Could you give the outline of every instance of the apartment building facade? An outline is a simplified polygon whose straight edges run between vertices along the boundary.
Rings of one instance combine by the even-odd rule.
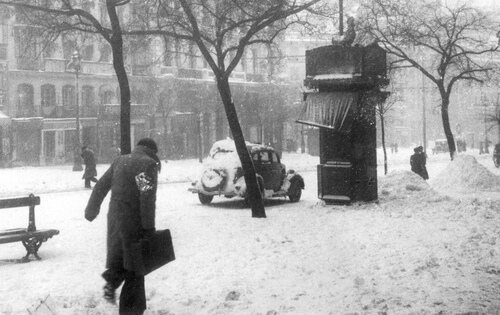
[[[76,143],[76,121],[80,121],[80,144],[92,146],[101,162],[112,159],[120,142],[119,128],[120,96],[118,84],[111,61],[110,47],[98,40],[80,41],[61,37],[52,50],[42,49],[39,43],[26,40],[26,33],[33,30],[30,25],[16,17],[12,9],[0,6],[0,165],[42,165],[72,162]],[[231,136],[212,72],[194,46],[180,41],[165,42],[151,39],[146,45],[136,45],[140,49],[129,49],[126,53],[126,65],[131,88],[131,133],[132,143],[145,136],[153,137],[162,145],[162,158],[175,158],[204,157],[214,141]],[[247,141],[271,143],[279,149],[286,149],[286,144],[283,140],[283,127],[287,118],[286,108],[296,93],[286,79],[275,80],[277,73],[269,73],[269,66],[273,63],[264,47],[250,49],[230,78],[234,100]],[[67,66],[75,49],[79,52],[81,59],[79,72]],[[98,16],[106,12],[102,2],[87,1],[90,10]]]

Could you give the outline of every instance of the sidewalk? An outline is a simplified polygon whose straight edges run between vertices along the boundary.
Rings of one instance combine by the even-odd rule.
[[[27,195],[31,193],[39,194],[44,193],[84,190],[82,176],[84,171],[78,172],[72,171],[72,164],[64,165],[31,167],[0,168],[0,198]],[[197,159],[188,159],[184,160],[176,160],[162,161],[162,169],[159,175],[159,184],[179,182],[190,182],[198,177],[201,165]],[[319,158],[308,154],[290,153],[284,152],[282,161],[288,169],[293,169],[299,172],[316,172],[316,166],[319,162]],[[396,169],[409,169],[409,159],[412,152],[412,148],[402,148],[396,153],[388,153],[389,172]],[[496,174],[500,176],[500,169],[495,169],[490,155],[479,155],[477,150],[469,151],[464,153],[472,155]],[[450,160],[448,154],[443,153],[436,155],[429,154],[428,161],[428,167],[432,169],[432,165],[446,163]],[[383,154],[380,147],[377,151],[378,171],[378,176],[383,176]],[[107,170],[110,164],[97,164],[98,178]]]

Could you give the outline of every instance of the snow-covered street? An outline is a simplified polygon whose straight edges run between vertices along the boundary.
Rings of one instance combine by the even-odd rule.
[[[451,167],[447,154],[429,156],[428,167],[431,179],[428,183],[409,171],[409,149],[403,149],[397,154],[389,154],[389,175],[384,175],[379,151],[379,202],[346,206],[324,205],[317,197],[315,166],[319,158],[306,155],[285,153],[282,161],[290,168],[294,168],[304,176],[307,185],[300,202],[294,204],[279,198],[266,200],[267,219],[253,219],[241,199],[215,198],[212,204],[203,206],[187,189],[199,166],[197,160],[171,161],[163,165],[157,201],[157,229],[171,228],[177,259],[146,277],[147,314],[438,314],[452,314],[472,312],[495,314],[500,313],[500,185],[496,186],[500,173],[493,165],[491,156],[472,154],[478,166],[466,159],[457,167]],[[41,205],[36,208],[36,228],[55,228],[61,231],[40,248],[42,260],[23,264],[8,261],[25,255],[24,247],[19,243],[0,245],[0,314],[26,314],[27,310],[46,298],[58,314],[117,314],[117,307],[107,304],[102,297],[103,281],[100,276],[105,261],[106,206],[92,224],[83,219],[83,210],[91,191],[82,189],[81,172],[71,172],[71,165],[52,167],[0,169],[1,197],[25,195],[32,191],[41,197]],[[0,229],[27,226],[27,208],[1,210]],[[487,185],[469,174],[487,171]],[[99,164],[98,171],[100,176],[107,166]]]

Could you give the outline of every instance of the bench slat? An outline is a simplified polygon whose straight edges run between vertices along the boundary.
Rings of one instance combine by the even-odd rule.
[[[25,228],[16,228],[12,229],[9,229],[0,231],[0,236],[8,235],[12,234],[25,233],[27,232],[27,229]]]
[[[38,196],[35,196],[31,197],[26,197],[16,198],[4,199],[0,200],[0,209],[5,208],[23,207],[25,206],[40,205],[40,197]]]
[[[55,235],[59,234],[59,230],[51,229],[47,229],[49,230],[39,230],[32,232],[23,232],[21,233],[4,235],[0,236],[0,244],[13,242],[27,240],[34,237],[41,239],[47,239]]]

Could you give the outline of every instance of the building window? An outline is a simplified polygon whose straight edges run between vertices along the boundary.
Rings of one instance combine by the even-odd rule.
[[[55,86],[51,84],[46,84],[41,86],[41,106],[43,107],[47,107],[56,106],[56,99]]]
[[[258,54],[256,49],[252,49],[252,72],[253,74],[257,74],[258,72]]]
[[[165,91],[161,92],[159,97],[158,102],[156,105],[156,112],[164,114],[165,116],[169,114],[170,108],[170,99],[172,94],[172,90],[167,90],[169,91]]]
[[[243,53],[243,54],[240,60],[241,66],[241,70],[244,72],[248,71],[247,70],[247,54],[246,49]]]
[[[83,86],[82,89],[82,106],[86,107],[90,107],[95,106],[94,88],[91,86]]]
[[[71,39],[65,38],[63,38],[63,42],[62,47],[63,45],[63,51],[64,59],[68,60],[72,60],[71,59],[72,54],[75,52],[77,46],[75,41]]]
[[[75,91],[75,87],[71,85],[64,85],[62,89],[62,103],[64,107],[68,107],[73,108],[71,107],[76,107]]]
[[[146,99],[144,91],[140,89],[134,88],[132,89],[131,98],[131,103],[136,104],[146,104]]]
[[[87,60],[92,61],[94,57],[94,49],[93,45],[89,45],[85,46],[82,52],[82,58],[83,60]]]
[[[99,62],[110,62],[111,60],[111,48],[109,44],[110,43],[104,42],[99,45],[100,56],[99,57]]]
[[[32,85],[28,84],[20,84],[18,87],[18,111],[21,117],[33,116],[34,112],[34,101],[33,96],[34,90]]]
[[[4,23],[5,24],[0,24],[0,43],[8,43],[8,24]]]
[[[114,96],[114,94],[111,90],[107,90],[103,92],[101,96],[101,103],[104,104],[112,104]]]
[[[165,37],[164,40],[164,46],[163,65],[166,66],[172,66],[173,53],[172,40],[168,38]]]
[[[15,49],[17,60],[17,68],[21,70],[34,70],[38,69],[39,56],[40,52],[39,38],[39,30],[31,27],[17,27],[14,29],[15,45]]]
[[[174,50],[175,56],[175,66],[177,67],[181,67],[181,44],[180,40],[176,39],[175,42],[175,46]]]
[[[106,5],[105,3],[100,3],[99,6],[99,13],[100,23],[104,26],[108,26],[109,24],[109,18]]]
[[[190,43],[189,46],[189,67],[192,69],[196,68],[196,59],[195,48],[193,43]]]

